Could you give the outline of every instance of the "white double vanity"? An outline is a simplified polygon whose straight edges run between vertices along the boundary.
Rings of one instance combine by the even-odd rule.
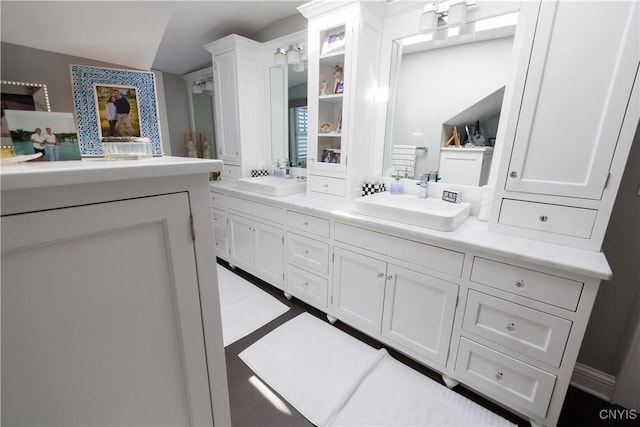
[[[218,86],[238,87],[238,97],[229,101],[221,92],[216,119],[218,146],[226,147],[233,132],[255,131],[255,121],[243,104],[270,105],[268,99],[282,95],[272,91],[273,47],[302,42],[308,55],[308,138],[306,171],[295,170],[306,177],[306,190],[278,197],[276,189],[251,187],[226,178],[210,184],[217,256],[322,311],[333,321],[342,321],[441,373],[448,387],[461,383],[538,425],[556,425],[600,282],[611,278],[611,270],[600,248],[640,113],[637,77],[640,51],[635,30],[639,22],[637,2],[528,2],[498,5],[481,2],[467,11],[467,22],[476,22],[477,37],[485,17],[519,12],[495,145],[484,151],[493,151],[489,186],[483,189],[447,182],[429,183],[428,199],[419,199],[414,180],[404,180],[405,194],[379,197],[383,205],[364,213],[356,208],[363,184],[385,170],[393,146],[408,140],[389,142],[390,122],[403,109],[395,104],[394,81],[402,55],[404,37],[417,34],[423,9],[410,2],[313,2],[298,8],[309,20],[307,38],[299,34],[265,43],[262,52],[264,78],[259,82],[247,74],[247,64],[257,59],[257,45],[234,35],[208,45]],[[442,232],[421,217],[420,204],[448,204],[440,199],[443,190],[461,191],[472,215]],[[230,167],[240,166],[243,178],[275,147],[284,143],[266,128],[261,138],[251,138],[247,148],[243,139]],[[322,81],[332,83],[335,66],[342,72],[338,93],[325,93]],[[478,211],[491,208],[487,222],[478,220]],[[417,209],[417,220],[401,210]],[[251,78],[252,94],[241,88]],[[227,58],[235,58],[235,68],[224,65]],[[441,157],[430,146],[426,155]],[[600,23],[604,14],[608,16],[606,30]],[[437,220],[445,214],[431,212]],[[263,122],[274,124],[268,114]],[[336,117],[342,130],[336,132]]]

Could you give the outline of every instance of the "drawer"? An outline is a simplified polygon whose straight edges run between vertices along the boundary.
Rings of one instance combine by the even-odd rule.
[[[310,191],[317,193],[342,197],[344,197],[346,193],[346,182],[344,179],[315,175],[309,175],[307,185]]]
[[[552,315],[503,300],[481,293],[469,290],[463,323],[463,329],[513,350],[530,356],[556,367],[560,365],[571,328],[572,322]]]
[[[228,260],[229,251],[228,250],[228,240],[227,236],[219,235],[215,235],[215,250],[216,256],[223,258],[224,260]]]
[[[334,239],[343,242],[415,264],[433,270],[449,274],[457,277],[461,277],[464,258],[464,253],[458,252],[387,235],[336,222],[334,232]]]
[[[215,235],[222,235],[227,236],[227,220],[226,213],[223,211],[218,209],[212,208],[212,215],[214,230]]]
[[[591,236],[598,210],[541,203],[504,199],[500,213],[499,223],[517,227],[587,239]]]
[[[540,272],[477,257],[474,260],[471,276],[471,281],[489,286],[556,306],[574,311],[576,311],[584,283]]]
[[[226,201],[227,205],[227,209],[234,210],[253,217],[257,216],[261,219],[268,220],[280,224],[284,224],[284,209],[248,200],[235,197],[227,197]]]
[[[292,211],[287,211],[286,216],[286,222],[287,226],[298,230],[308,232],[325,238],[329,238],[330,232],[330,221],[327,219],[320,218],[299,213]]]
[[[328,274],[329,258],[329,248],[328,244],[301,236],[293,233],[287,233],[287,260],[316,271],[323,274]]]
[[[222,177],[220,177],[224,180],[236,180],[241,177],[242,173],[241,174],[241,169],[239,166],[224,164],[223,167],[222,173]]]
[[[318,276],[296,267],[288,263],[287,268],[287,275],[286,290],[293,295],[303,301],[318,308],[326,308],[328,296],[328,283],[327,279]]]
[[[210,192],[211,206],[218,209],[224,209],[226,208],[226,204],[227,196],[221,193],[213,192],[214,191]]]
[[[495,399],[502,402],[508,402],[545,418],[556,379],[554,375],[496,351],[461,337],[454,371],[462,382]]]

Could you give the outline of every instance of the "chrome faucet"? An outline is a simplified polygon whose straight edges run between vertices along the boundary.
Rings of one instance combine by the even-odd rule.
[[[431,180],[431,182],[436,182],[441,179],[438,175],[438,171],[431,171],[427,173],[422,173],[419,178],[419,182],[417,184],[420,188],[418,192],[418,197],[424,198],[428,198],[428,184]]]

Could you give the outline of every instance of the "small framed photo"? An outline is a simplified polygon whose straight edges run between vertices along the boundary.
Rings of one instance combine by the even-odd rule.
[[[321,162],[326,163],[333,163],[333,160],[334,154],[333,150],[325,149],[324,151],[323,149],[322,155]]]
[[[162,156],[162,150],[156,96],[155,78],[152,72],[137,71],[75,65],[71,65],[72,88],[77,121],[80,152],[83,157],[103,156],[101,141],[103,137],[109,137],[112,133],[116,136],[132,136],[150,138],[153,156]]]
[[[330,53],[338,52],[344,50],[345,46],[345,32],[344,27],[340,29],[332,30],[327,32],[326,37],[323,43],[321,51],[321,55],[326,55]]]

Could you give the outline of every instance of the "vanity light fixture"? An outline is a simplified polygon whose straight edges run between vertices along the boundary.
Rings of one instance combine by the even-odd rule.
[[[290,64],[299,64],[301,61],[301,52],[303,49],[302,45],[298,44],[294,44],[296,45],[291,45],[287,51],[287,63]]]
[[[275,65],[281,66],[285,66],[287,63],[287,53],[286,49],[280,48],[278,48],[274,53],[274,61]]]
[[[194,81],[192,84],[192,93],[195,94],[200,94],[206,91],[212,92],[214,89],[214,84],[213,80],[209,79],[209,80],[202,79],[200,80]]]
[[[426,5],[420,17],[419,24],[419,32],[436,32],[443,27],[456,27],[466,24],[467,7],[476,5],[476,0],[448,0],[440,2],[434,2]],[[439,39],[447,40],[442,32]],[[436,40],[435,35],[433,40]]]

